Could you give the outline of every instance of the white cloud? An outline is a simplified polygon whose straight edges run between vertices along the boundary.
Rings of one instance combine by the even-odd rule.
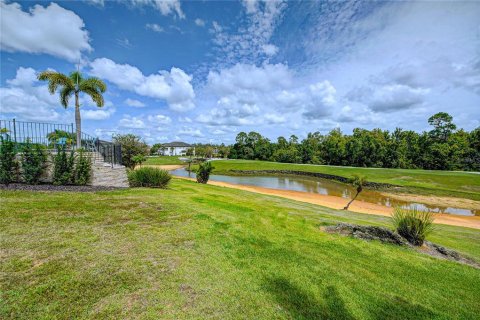
[[[277,47],[270,43],[273,34],[282,17],[283,12],[287,6],[286,1],[244,1],[246,16],[245,16],[247,27],[240,26],[236,32],[228,32],[229,30],[224,30],[219,24],[214,21],[211,32],[214,33],[214,42],[217,46],[218,51],[217,56],[218,64],[222,66],[228,66],[239,61],[245,63],[254,63],[262,60],[263,58],[275,55],[279,51]]]
[[[287,121],[285,116],[271,113],[264,115],[265,120],[270,124],[281,124],[286,122]]]
[[[145,104],[138,100],[132,99],[131,98],[127,98],[124,102],[127,105],[133,107],[140,108],[145,107]]]
[[[196,25],[201,27],[205,26],[205,21],[199,18],[197,18],[196,20],[195,18],[195,23]]]
[[[179,68],[172,67],[170,71],[161,71],[157,74],[153,74],[146,76],[136,67],[126,64],[118,64],[111,60],[106,58],[99,58],[90,63],[91,73],[116,85],[122,89],[132,91],[140,95],[166,100],[170,108],[175,111],[186,111],[194,108],[194,103],[195,93],[191,83],[192,77]]]
[[[166,16],[172,14],[176,14],[180,19],[184,19],[185,15],[182,10],[179,0],[131,0],[131,3],[135,6],[151,6],[161,12],[161,14]]]
[[[0,3],[1,17],[0,22],[1,35],[0,40],[0,49],[11,52],[17,51],[40,54],[47,54],[66,59],[73,62],[79,62],[82,52],[90,52],[92,48],[89,43],[89,36],[82,19],[73,12],[65,9],[54,3],[44,7],[40,5],[35,5],[27,12],[23,11],[20,5],[16,3],[7,4],[2,0]]]
[[[46,85],[40,85],[36,78],[35,70],[31,68],[26,68],[20,67],[17,71],[15,78],[7,80],[8,87],[0,87],[0,114],[17,118],[19,120],[56,121],[60,120],[61,116],[59,112],[61,110],[58,95],[50,95]]]
[[[125,116],[119,121],[119,125],[121,128],[136,129],[142,129],[146,127],[144,121],[141,119],[134,116],[127,115],[123,115]]]
[[[153,31],[159,33],[165,32],[164,28],[157,24],[153,23],[154,24],[146,24],[146,29],[152,30]]]
[[[115,108],[111,107],[104,107],[104,108],[82,110],[81,113],[82,119],[95,120],[104,120],[109,118],[116,112]]]
[[[265,44],[261,46],[264,53],[268,56],[273,56],[277,54],[278,50],[279,50],[277,46],[270,44]]]
[[[159,114],[155,115],[150,115],[147,117],[148,121],[149,121],[155,124],[167,125],[171,123],[172,122],[171,118],[165,115]]]
[[[181,136],[199,137],[203,137],[204,136],[200,130],[199,129],[195,129],[188,127],[183,127],[183,128],[179,130],[177,134]]]

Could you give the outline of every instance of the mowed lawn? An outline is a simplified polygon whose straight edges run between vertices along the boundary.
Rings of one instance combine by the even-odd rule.
[[[180,160],[178,156],[150,156],[152,157],[147,157],[147,160],[142,164],[149,165],[173,165],[182,164],[186,163]]]
[[[403,191],[407,191],[445,196],[455,196],[480,200],[480,174],[476,173],[449,171],[423,170],[417,169],[396,169],[374,168],[366,168],[314,165],[292,164],[262,161],[240,160],[224,160],[213,162],[215,168],[213,173],[222,174],[232,174],[231,170],[288,170],[316,172],[335,175],[349,178],[356,174],[364,176],[371,182],[386,183],[406,187]]]
[[[1,288],[0,319],[206,319],[479,319],[480,270],[457,263],[433,258],[405,248],[324,233],[319,227],[341,221],[366,224],[389,225],[388,218],[340,211],[275,197],[173,179],[170,189],[138,189],[93,193],[45,193],[0,191],[1,243]],[[476,259],[480,259],[480,231],[458,227],[438,226],[430,240],[458,250]]]

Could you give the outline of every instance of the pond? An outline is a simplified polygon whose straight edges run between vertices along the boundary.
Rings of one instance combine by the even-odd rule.
[[[355,191],[352,186],[332,180],[313,177],[288,175],[245,175],[241,176],[211,175],[209,180],[224,182],[233,184],[255,186],[276,189],[297,191],[342,197],[348,199],[355,195]],[[467,209],[451,207],[445,207],[420,203],[403,201],[389,197],[385,194],[372,190],[364,189],[356,200],[392,207],[399,206],[406,208],[416,207],[420,210],[431,211],[437,213],[442,213],[469,216],[480,215],[480,209]],[[195,178],[195,173],[191,173],[183,168],[171,171],[172,175]]]

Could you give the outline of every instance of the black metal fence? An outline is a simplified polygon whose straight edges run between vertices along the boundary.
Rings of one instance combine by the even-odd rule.
[[[48,149],[55,149],[60,146],[67,148],[65,149],[73,150],[77,148],[76,142],[77,138],[74,124],[62,124],[31,122],[18,121],[14,120],[0,120],[0,137],[14,142],[19,146],[28,142],[45,145]],[[112,165],[117,164],[121,164],[121,146],[110,142],[101,140],[85,133],[81,132],[81,148],[89,152],[94,152],[97,156],[101,156],[102,160]]]

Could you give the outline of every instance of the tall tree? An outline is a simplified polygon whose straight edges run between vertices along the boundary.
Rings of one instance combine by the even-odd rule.
[[[437,140],[442,142],[446,142],[450,134],[456,129],[456,125],[451,121],[453,120],[452,116],[447,113],[443,112],[439,112],[432,116],[428,119],[428,123],[435,128],[430,132],[431,137]]]
[[[60,101],[63,107],[67,108],[71,96],[75,95],[75,113],[76,135],[76,144],[77,148],[81,148],[81,121],[79,96],[81,92],[91,97],[98,107],[104,107],[104,99],[102,94],[106,91],[106,84],[101,80],[95,77],[83,78],[81,73],[78,71],[73,72],[68,76],[61,73],[47,70],[42,72],[38,75],[38,79],[42,81],[48,81],[48,89],[51,94],[54,94],[59,87],[60,89]]]

